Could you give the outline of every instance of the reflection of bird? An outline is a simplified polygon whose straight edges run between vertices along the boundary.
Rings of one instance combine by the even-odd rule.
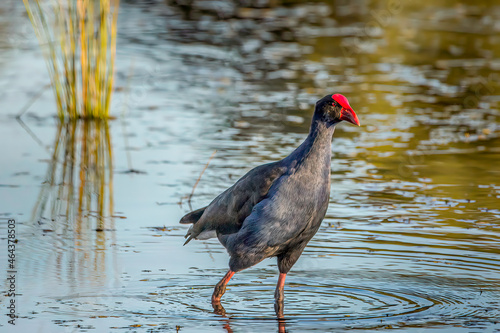
[[[232,186],[214,199],[208,206],[189,213],[182,218],[180,223],[193,224],[186,235],[187,239],[186,244],[192,239],[205,239],[216,236],[230,255],[229,270],[223,279],[216,285],[212,298],[212,303],[219,303],[228,282],[234,273],[254,265],[269,257],[277,257],[280,274],[275,294],[276,307],[282,309],[284,282],[287,273],[298,259],[307,244],[317,231],[326,213],[329,197],[330,185],[331,142],[335,125],[344,120],[359,126],[358,118],[343,95],[335,94],[326,96],[317,102],[309,134],[305,141],[287,157],[279,161],[259,166],[251,170]]]

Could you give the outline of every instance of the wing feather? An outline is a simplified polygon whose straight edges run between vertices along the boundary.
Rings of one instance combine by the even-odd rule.
[[[194,220],[187,216],[197,216],[201,211],[201,215],[190,229],[185,237],[189,237],[185,244],[187,244],[191,239],[196,238],[203,232],[213,230],[222,235],[231,234],[236,232],[240,229],[243,222],[251,213],[254,207],[266,197],[273,183],[286,173],[287,168],[279,161],[259,166],[251,170],[232,186],[218,196],[206,207],[190,213],[181,219],[181,223],[194,223],[189,221]]]
[[[200,218],[203,214],[205,210],[208,207],[205,207],[198,209],[189,213],[182,217],[179,223],[184,224],[189,224],[196,223]]]

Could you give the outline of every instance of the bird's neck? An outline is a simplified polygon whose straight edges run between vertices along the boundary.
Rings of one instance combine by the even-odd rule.
[[[331,158],[331,145],[332,137],[334,132],[335,126],[331,125],[330,126],[326,123],[322,121],[317,121],[313,120],[308,137],[305,140],[296,150],[291,156],[294,155],[292,159],[296,160],[299,164],[309,164],[309,160],[311,163],[311,167],[321,165],[327,165],[329,171]]]
[[[307,140],[312,139],[313,143],[320,144],[326,141],[330,144],[332,139],[333,134],[336,126],[327,123],[323,121],[319,120],[314,117],[312,122]]]
[[[320,161],[327,159],[323,162],[327,161],[328,165],[330,164],[331,154],[331,144],[335,126],[326,123],[322,121],[317,121],[313,120],[308,137],[306,138],[305,142],[308,149],[308,154],[313,156],[309,156]]]

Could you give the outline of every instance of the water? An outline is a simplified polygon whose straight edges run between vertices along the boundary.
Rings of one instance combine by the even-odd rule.
[[[387,329],[404,332],[500,332],[500,208],[500,111],[500,7],[491,0],[462,6],[451,2],[292,2],[239,6],[224,1],[198,2],[186,7],[174,3],[121,4],[116,87],[112,112],[117,118],[106,125],[84,124],[58,128],[52,93],[47,89],[22,116],[23,125],[13,117],[48,83],[45,66],[22,5],[14,0],[0,4],[0,97],[1,111],[0,228],[4,245],[8,218],[16,219],[17,247],[17,308],[19,317],[14,328],[1,319],[2,331],[78,332],[165,331],[173,332],[364,331]],[[284,322],[277,322],[272,305],[277,272],[274,258],[235,275],[223,299],[224,315],[216,314],[209,301],[214,285],[226,273],[228,256],[217,240],[199,241],[182,248],[186,228],[177,222],[190,208],[185,199],[213,151],[218,150],[196,189],[191,205],[200,208],[254,166],[287,156],[306,136],[314,102],[326,93],[346,94],[363,127],[339,124],[333,142],[331,202],[324,223],[286,279]],[[2,244],[0,265],[6,273],[6,247]],[[3,314],[9,298],[0,297]]]

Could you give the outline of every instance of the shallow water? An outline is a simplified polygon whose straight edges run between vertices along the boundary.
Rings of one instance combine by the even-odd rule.
[[[1,320],[2,330],[51,332],[126,331],[233,332],[374,330],[385,329],[404,332],[500,332],[500,147],[500,7],[493,1],[477,2],[473,5],[457,5],[449,1],[392,2],[362,1],[331,3],[274,2],[270,5],[239,7],[225,1],[193,2],[192,6],[158,3],[139,4],[121,3],[117,77],[112,113],[118,118],[106,124],[76,124],[65,128],[57,125],[52,93],[47,88],[17,122],[14,117],[48,82],[44,63],[21,2],[10,0],[0,4],[0,129],[2,165],[0,172],[0,224],[2,245],[6,242],[7,219],[16,219],[17,247],[17,319],[15,328]],[[191,205],[200,208],[254,166],[287,156],[306,136],[315,100],[332,91],[347,95],[363,126],[339,125],[333,141],[331,202],[324,223],[286,279],[284,323],[276,321],[272,299],[278,274],[274,258],[235,275],[223,299],[225,315],[215,314],[209,301],[214,285],[227,271],[227,253],[215,239],[182,245],[187,227],[177,222],[190,209],[185,199],[213,151],[218,150],[196,189]],[[7,271],[6,250],[0,252],[2,272]],[[3,311],[10,298],[2,296],[0,300]]]

